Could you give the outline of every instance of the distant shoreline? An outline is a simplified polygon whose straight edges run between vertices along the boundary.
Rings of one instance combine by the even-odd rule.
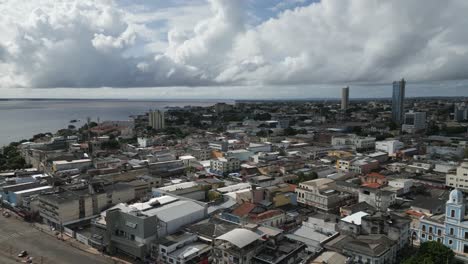
[[[42,98],[0,98],[0,101],[110,101],[117,102],[115,101],[128,102],[224,102],[228,103],[229,102],[233,103],[238,102],[264,102],[273,101],[271,102],[280,101],[284,102],[293,101],[320,101],[327,100],[336,101],[342,99],[339,97],[326,97],[322,98],[290,98],[286,99],[282,98],[248,99],[212,99],[214,98],[206,99],[195,99],[191,98],[171,99],[133,99],[111,98]],[[420,100],[451,99],[455,99],[459,100],[468,99],[468,96],[435,96],[415,97],[407,96],[406,99]],[[350,100],[355,101],[361,101],[365,100],[369,101],[376,100],[391,100],[391,97],[367,97],[363,98],[350,98]]]

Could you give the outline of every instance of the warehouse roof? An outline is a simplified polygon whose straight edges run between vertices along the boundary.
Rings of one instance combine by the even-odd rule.
[[[150,216],[157,215],[158,219],[166,223],[176,219],[178,219],[196,212],[204,211],[204,207],[195,202],[189,201],[177,201],[156,208],[147,210],[147,211],[142,212],[146,215]]]

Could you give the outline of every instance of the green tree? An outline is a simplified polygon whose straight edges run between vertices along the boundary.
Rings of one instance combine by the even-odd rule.
[[[388,123],[388,125],[390,129],[390,130],[394,130],[398,129],[398,125],[394,122],[392,121]]]
[[[119,141],[115,140],[116,139],[112,139],[101,143],[101,148],[103,149],[107,149],[109,150],[114,149],[118,149],[120,148],[120,144]]]
[[[293,136],[298,134],[297,130],[293,129],[295,128],[289,127],[287,128],[285,128],[283,133],[284,133],[285,136]]]
[[[425,242],[421,244],[419,249],[417,253],[408,259],[405,260],[401,263],[406,264],[428,264],[451,263],[457,263],[454,253],[451,249],[444,245],[438,242],[432,241],[428,241],[430,242]]]
[[[294,183],[297,184],[308,181],[313,180],[318,178],[318,176],[316,172],[314,172],[306,173],[300,172],[296,174],[298,177]]]

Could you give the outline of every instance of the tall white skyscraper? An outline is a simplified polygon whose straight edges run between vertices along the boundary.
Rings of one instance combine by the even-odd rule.
[[[342,88],[341,105],[341,109],[343,110],[347,110],[349,106],[349,87],[346,87]]]
[[[149,126],[150,126],[154,129],[164,129],[165,127],[165,123],[164,112],[159,110],[150,110],[149,113]]]

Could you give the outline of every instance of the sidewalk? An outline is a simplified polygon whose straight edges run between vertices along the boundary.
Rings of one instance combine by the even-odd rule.
[[[86,245],[80,242],[64,233],[60,234],[60,232],[52,230],[51,230],[49,226],[44,224],[38,223],[32,223],[31,225],[35,228],[42,232],[46,234],[54,237],[65,242],[71,246],[82,251],[92,254],[96,255],[100,255],[105,257],[107,258],[115,264],[132,264],[132,263],[115,257],[104,254],[96,249],[92,247]]]

